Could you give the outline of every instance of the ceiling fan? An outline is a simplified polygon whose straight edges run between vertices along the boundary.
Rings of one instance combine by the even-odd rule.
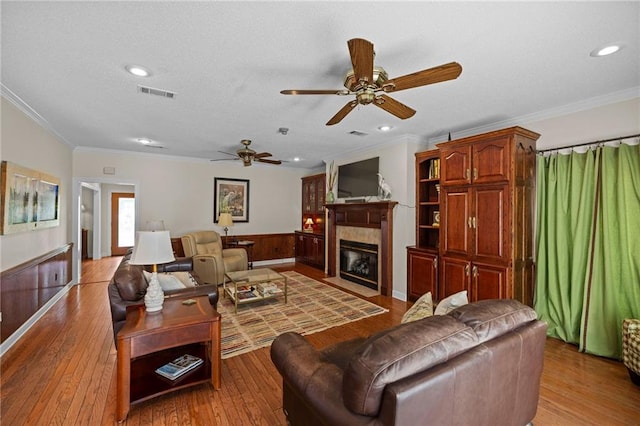
[[[218,152],[228,155],[235,156],[234,160],[242,160],[244,166],[251,166],[253,160],[254,161],[261,162],[265,163],[279,165],[283,162],[280,160],[275,160],[265,158],[273,155],[266,152],[258,153],[249,147],[251,140],[246,140],[241,140],[241,143],[244,147],[238,150],[237,150],[235,154],[219,151]],[[225,159],[214,159],[213,161],[220,161]]]
[[[406,119],[412,117],[416,111],[386,95],[388,93],[455,79],[462,73],[462,67],[457,62],[453,62],[388,80],[388,75],[382,67],[374,66],[373,62],[375,54],[372,43],[364,39],[355,38],[347,42],[353,68],[345,77],[344,85],[347,90],[282,90],[280,94],[291,95],[355,95],[356,99],[349,102],[325,124],[333,125],[338,123],[359,104],[366,105],[371,103],[401,119]]]

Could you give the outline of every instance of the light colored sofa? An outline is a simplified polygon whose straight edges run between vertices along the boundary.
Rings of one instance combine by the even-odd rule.
[[[183,235],[181,239],[185,256],[193,258],[194,270],[197,275],[203,280],[205,284],[214,284],[219,285],[223,283],[225,272],[248,270],[248,259],[246,250],[243,248],[230,248],[224,249],[220,235],[214,231],[199,231]]]

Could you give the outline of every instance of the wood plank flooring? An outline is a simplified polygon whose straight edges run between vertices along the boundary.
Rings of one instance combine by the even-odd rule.
[[[115,257],[84,263],[81,284],[76,286],[61,300],[18,342],[1,358],[0,421],[2,425],[36,425],[49,424],[72,425],[108,425],[115,424],[116,352],[114,347],[106,285],[121,258]],[[225,360],[222,366],[222,390],[214,391],[208,384],[170,394],[133,406],[126,425],[285,425],[285,419],[281,409],[281,379],[270,360],[268,347]],[[574,346],[549,338],[545,351],[545,365],[538,413],[534,421],[538,425],[640,425],[640,388],[632,385],[621,362],[578,353]],[[364,336],[398,323],[407,307],[406,303],[387,297],[379,296],[367,299],[389,309],[387,313],[307,336],[315,346],[320,347],[353,337]],[[316,269],[292,264],[279,266],[279,270],[294,270],[319,280],[325,276]]]

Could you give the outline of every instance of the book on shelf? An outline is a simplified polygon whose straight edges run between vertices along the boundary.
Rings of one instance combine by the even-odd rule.
[[[169,379],[174,380],[186,373],[192,370],[203,363],[203,359],[187,354],[186,354],[179,357],[155,370],[157,374]]]
[[[255,298],[259,296],[256,291],[253,291],[249,290],[251,291],[246,291],[238,292],[237,291],[236,296],[238,300],[243,300]]]
[[[268,282],[270,283],[264,283],[257,286],[259,292],[264,296],[272,295],[275,294],[280,293],[283,291],[274,283]]]

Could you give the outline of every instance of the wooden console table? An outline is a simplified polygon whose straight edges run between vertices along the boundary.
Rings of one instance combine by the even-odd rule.
[[[117,361],[117,419],[120,423],[126,419],[131,405],[180,389],[202,383],[210,382],[216,390],[221,386],[221,315],[210,305],[207,295],[193,298],[196,303],[188,305],[182,303],[185,299],[166,299],[161,312],[147,314],[144,305],[128,307],[126,323],[118,334]],[[173,381],[156,374],[155,369],[186,353],[202,358],[205,363]]]

